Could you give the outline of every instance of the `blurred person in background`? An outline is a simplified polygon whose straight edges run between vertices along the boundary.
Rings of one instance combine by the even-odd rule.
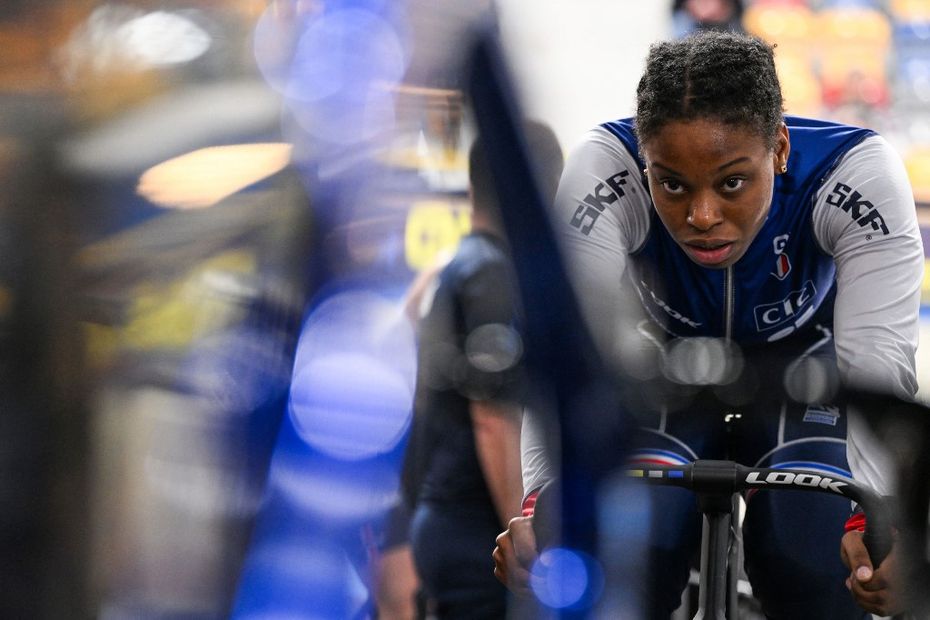
[[[522,374],[521,365],[522,345],[518,331],[519,315],[515,278],[501,224],[489,165],[480,138],[470,147],[469,172],[473,208],[471,233],[462,239],[457,252],[429,286],[421,281],[412,297],[427,296],[425,302],[410,305],[429,308],[419,323],[418,372],[413,429],[405,463],[404,486],[407,499],[414,507],[410,535],[415,563],[432,611],[440,618],[503,618],[507,612],[507,590],[493,578],[490,558],[496,535],[521,509],[520,439]],[[548,126],[529,120],[525,126],[526,141],[537,162],[543,193],[551,201],[562,167],[562,154],[555,135]]]
[[[673,29],[676,36],[685,36],[696,31],[709,29],[743,31],[742,18],[744,8],[742,0],[675,0],[672,6],[672,19]]]
[[[410,509],[405,500],[401,499],[388,513],[381,540],[377,547],[374,580],[374,601],[376,609],[376,617],[380,620],[406,620],[423,617],[422,599],[420,595],[420,583],[414,564],[409,537]]]
[[[838,382],[910,399],[916,391],[915,355],[923,255],[911,187],[901,161],[884,138],[870,130],[785,115],[771,47],[759,39],[735,33],[711,31],[652,46],[638,87],[636,118],[606,123],[591,131],[568,159],[553,210],[578,293],[595,337],[613,357],[636,346],[617,311],[635,291],[649,319],[636,327],[662,350],[665,377],[679,383],[735,358],[694,350],[674,365],[676,347],[693,346],[714,337],[722,348],[738,343],[745,366],[712,399],[675,403],[671,386],[655,396],[668,399],[656,413],[644,413],[631,459],[635,462],[681,464],[700,458],[726,458],[765,468],[787,463],[827,474],[850,474],[886,495],[894,490],[888,456],[860,418],[835,397]],[[894,552],[875,570],[862,543],[862,520],[841,497],[760,491],[750,496],[744,526],[746,572],[767,617],[779,619],[846,619],[895,613],[907,606]],[[646,598],[650,618],[667,618],[678,606],[701,535],[701,520],[693,495],[680,489],[650,488],[653,504]],[[537,551],[531,517],[515,519],[498,541],[496,572],[515,592],[525,587]],[[526,446],[523,457],[527,508],[534,503],[535,491],[554,476],[541,447]]]

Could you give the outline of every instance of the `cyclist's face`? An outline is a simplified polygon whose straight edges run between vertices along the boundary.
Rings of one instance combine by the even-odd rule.
[[[664,126],[657,135],[642,145],[650,190],[656,210],[665,227],[691,260],[704,267],[727,268],[741,258],[765,221],[772,199],[774,177],[787,162],[789,147],[787,127],[782,126],[774,150],[768,147],[764,138],[749,129],[707,119],[689,121],[673,121]]]

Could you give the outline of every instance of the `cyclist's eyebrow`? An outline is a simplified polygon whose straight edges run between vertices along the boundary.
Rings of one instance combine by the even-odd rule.
[[[669,167],[657,162],[652,162],[651,165],[656,168],[661,168],[667,172],[675,176],[680,176],[678,177],[685,176],[680,173]]]
[[[736,164],[751,160],[751,158],[747,156],[741,156],[722,165],[717,168],[718,173],[726,168]],[[657,162],[651,162],[651,167],[660,168],[675,176],[682,177],[685,175],[669,167]]]
[[[750,161],[750,157],[746,156],[742,156],[737,158],[718,167],[718,172],[730,166],[746,161]]]

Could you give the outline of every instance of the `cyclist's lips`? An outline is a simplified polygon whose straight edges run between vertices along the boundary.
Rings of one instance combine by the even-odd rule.
[[[692,260],[701,265],[709,267],[713,267],[718,266],[727,261],[732,255],[735,249],[735,241],[711,239],[712,240],[696,240],[686,241],[681,244],[684,249]]]

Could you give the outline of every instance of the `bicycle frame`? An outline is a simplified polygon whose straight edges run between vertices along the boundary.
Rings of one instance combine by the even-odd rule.
[[[697,460],[690,464],[679,466],[655,466],[627,469],[628,475],[642,479],[650,484],[686,488],[696,493],[699,510],[703,513],[698,610],[694,620],[727,620],[728,558],[730,547],[730,528],[734,494],[748,489],[795,490],[836,494],[856,502],[865,512],[868,525],[863,539],[875,569],[887,555],[892,546],[890,512],[883,498],[873,490],[849,478],[838,476],[828,476],[802,469],[780,469],[749,467],[731,461]]]

